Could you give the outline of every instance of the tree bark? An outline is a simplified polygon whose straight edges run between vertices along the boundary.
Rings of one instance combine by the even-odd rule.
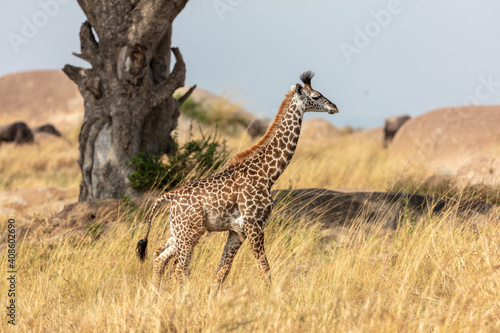
[[[172,22],[189,0],[77,0],[89,20],[82,24],[80,34],[81,52],[75,55],[90,63],[91,68],[80,68],[68,65],[62,69],[70,79],[76,83],[84,99],[85,114],[79,138],[80,158],[78,162],[81,168],[82,178],[80,189],[79,201],[85,201],[136,195],[136,191],[130,188],[128,176],[135,170],[127,163],[142,150],[152,154],[170,152],[171,133],[176,127],[179,114],[179,102],[172,97],[174,90],[184,85],[185,75],[185,65],[180,50],[171,47]],[[171,49],[177,63],[170,72]]]

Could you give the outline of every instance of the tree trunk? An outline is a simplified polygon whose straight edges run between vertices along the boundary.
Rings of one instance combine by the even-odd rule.
[[[171,49],[177,62],[170,73],[170,59],[172,22],[186,4],[188,0],[78,0],[79,4],[88,18],[82,25],[80,33],[81,53],[75,55],[91,63],[91,68],[82,68],[66,65],[63,70],[70,79],[76,83],[84,99],[85,114],[79,138],[80,158],[78,162],[81,168],[82,178],[80,189],[79,201],[84,201],[108,198],[119,198],[124,195],[133,196],[137,194],[129,185],[128,175],[135,170],[127,163],[142,150],[151,153],[169,153],[172,130],[176,127],[179,114],[178,107],[191,94],[192,88],[182,99],[176,100],[172,97],[174,90],[184,85],[185,75],[185,65],[178,49]]]

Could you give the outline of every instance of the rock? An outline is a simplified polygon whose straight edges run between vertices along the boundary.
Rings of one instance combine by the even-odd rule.
[[[321,118],[312,119],[306,120],[303,123],[300,136],[300,142],[311,141],[316,141],[326,139],[333,139],[342,136],[341,130],[336,127],[326,120]]]
[[[14,211],[16,215],[25,215],[29,210],[31,215],[31,213],[42,212],[49,215],[54,213],[61,209],[59,205],[58,207],[55,203],[69,199],[75,201],[77,200],[78,192],[76,189],[67,189],[51,187],[39,187],[37,188],[32,188],[6,191],[0,193],[0,208],[6,208]],[[38,210],[34,210],[33,207],[43,207],[43,209]],[[49,206],[55,209],[48,209]]]
[[[354,130],[350,136],[353,140],[356,140],[374,142],[381,145],[383,144],[384,136],[384,129],[381,127],[375,127],[377,128],[366,129]]]
[[[195,102],[200,104],[203,109],[210,113],[210,116],[214,118],[224,119],[231,123],[238,124],[242,127],[243,130],[247,130],[249,135],[253,138],[261,137],[266,131],[269,125],[266,121],[258,119],[239,105],[231,102],[225,98],[216,95],[197,87],[192,93],[190,97]],[[190,87],[185,86],[176,90],[173,96],[181,96],[187,92]]]
[[[461,167],[457,170],[456,174],[458,183],[469,184],[473,185],[480,184],[500,184],[500,158],[487,157],[483,156],[478,158],[472,158]]]
[[[474,181],[482,180],[490,185],[499,185],[498,177],[490,177],[491,170],[486,166],[489,162],[500,158],[500,106],[472,106],[452,108],[438,109],[411,119],[397,133],[389,150],[389,163],[402,173],[408,170],[420,170],[425,176],[438,175],[456,176],[460,173],[468,175],[474,173]],[[493,170],[493,174],[498,174],[498,171]],[[483,161],[476,164],[476,161]]]
[[[251,121],[250,122],[247,127],[247,131],[251,138],[253,139],[261,137],[265,134],[270,124],[267,122],[259,119],[255,119]]]
[[[84,112],[83,99],[80,94],[76,85],[60,70],[50,70],[46,71],[33,71],[11,74],[0,77],[0,116],[6,121],[15,121],[19,119],[29,120],[30,125],[44,124],[48,121],[64,132],[72,129],[81,124]]]

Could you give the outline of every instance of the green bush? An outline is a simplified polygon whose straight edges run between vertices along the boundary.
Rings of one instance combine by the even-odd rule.
[[[180,113],[191,119],[195,120],[201,124],[210,126],[214,126],[219,129],[221,129],[227,134],[234,135],[237,131],[239,125],[244,128],[248,126],[248,120],[243,117],[238,113],[234,111],[234,107],[223,104],[217,104],[208,109],[204,108],[199,102],[197,102],[190,97],[183,102],[179,109]]]
[[[179,109],[181,114],[183,114],[188,117],[196,120],[203,124],[207,124],[210,125],[212,121],[210,119],[208,112],[202,108],[201,104],[196,102],[189,96],[182,104]]]
[[[153,155],[145,152],[141,152],[128,163],[134,166],[136,171],[129,176],[132,188],[142,191],[146,191],[155,188],[160,188],[166,190],[172,189],[184,182],[191,179],[208,176],[212,174],[225,164],[228,157],[228,153],[224,144],[218,142],[215,135],[203,136],[198,140],[192,138],[183,145],[179,146],[174,142],[174,149],[175,153],[168,157],[168,163],[163,163],[161,154]]]

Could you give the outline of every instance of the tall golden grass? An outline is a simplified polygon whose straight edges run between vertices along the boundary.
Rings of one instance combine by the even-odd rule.
[[[90,227],[84,236],[78,234],[49,241],[18,241],[18,323],[15,330],[22,332],[169,332],[181,331],[226,332],[232,331],[267,332],[376,332],[449,331],[489,332],[500,330],[500,232],[498,211],[468,219],[457,217],[455,206],[443,214],[403,219],[398,230],[384,230],[384,220],[369,226],[360,222],[341,230],[336,237],[316,227],[274,213],[266,228],[266,250],[272,269],[273,284],[267,289],[259,277],[256,263],[247,242],[240,249],[222,292],[218,295],[213,294],[211,287],[226,238],[224,233],[214,233],[202,238],[194,254],[189,284],[180,292],[174,278],[166,278],[159,293],[151,288],[152,262],[141,264],[135,257],[135,246],[145,231],[141,209],[124,204],[118,223],[104,225],[105,217]],[[388,171],[386,153],[378,144],[353,140],[347,137],[332,142],[319,142],[314,146],[299,145],[296,157],[274,188],[301,187],[355,187],[384,190],[393,179]],[[5,156],[4,145],[0,150],[0,158],[11,165],[0,170],[0,177],[21,174],[32,163],[64,158],[53,143],[43,147],[8,148],[12,154]],[[9,185],[0,188],[35,186],[51,180],[67,166],[58,163],[35,175],[17,178]],[[169,231],[167,209],[155,217],[150,239],[149,253],[166,241]],[[68,180],[61,178],[54,185],[66,187],[77,186],[78,179]],[[74,162],[67,172],[77,176],[76,155],[68,155]],[[249,143],[242,139],[227,143],[234,149]],[[1,267],[7,267],[6,249],[2,246]],[[1,331],[11,330],[4,317],[1,323]],[[15,162],[30,152],[30,162]],[[5,300],[6,290],[2,276],[1,298]],[[0,227],[5,231],[7,220],[2,220]]]
[[[452,210],[440,217],[425,216],[416,221],[404,221],[400,229],[389,232],[368,232],[362,222],[345,230],[343,237],[335,241],[322,237],[322,230],[290,220],[271,219],[266,231],[266,248],[272,268],[273,284],[268,290],[259,278],[255,261],[247,244],[240,250],[222,293],[218,295],[211,294],[211,286],[225,240],[225,234],[212,234],[202,239],[195,252],[189,283],[184,291],[178,292],[175,280],[166,278],[160,293],[151,288],[151,263],[140,264],[134,253],[135,245],[145,231],[139,216],[124,216],[123,221],[99,232],[88,232],[86,236],[61,239],[56,242],[20,242],[18,252],[18,332],[70,331],[89,332],[238,331],[281,331],[285,332],[326,331],[392,332],[397,331],[494,331],[500,329],[500,301],[498,294],[500,279],[500,260],[498,215],[477,221],[457,221]],[[152,232],[150,252],[166,240],[168,232],[167,215],[163,213],[157,217]],[[2,255],[1,266],[7,267],[6,257]],[[9,329],[3,319],[2,330]]]
[[[43,141],[32,144],[18,145],[11,143],[0,143],[0,191],[15,189],[45,186],[49,186],[69,188],[78,188],[81,177],[77,161],[79,155],[78,148],[78,129],[65,134],[63,138],[51,138],[49,134]]]

